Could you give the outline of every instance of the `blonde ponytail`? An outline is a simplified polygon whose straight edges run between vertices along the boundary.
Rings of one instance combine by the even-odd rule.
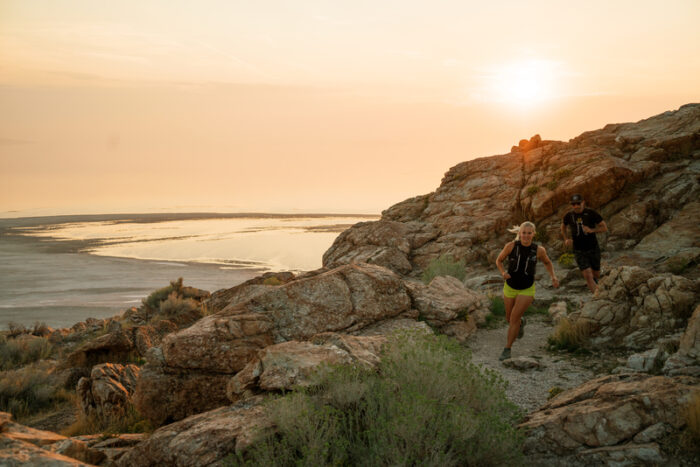
[[[531,227],[536,234],[536,229],[535,224],[529,221],[525,221],[519,226],[513,226],[512,228],[508,229],[508,232],[516,234],[515,238],[515,242],[520,240],[520,230],[524,227]]]

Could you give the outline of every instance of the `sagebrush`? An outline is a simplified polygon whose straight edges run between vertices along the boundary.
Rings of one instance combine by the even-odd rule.
[[[464,260],[456,260],[452,255],[442,255],[432,260],[422,274],[422,279],[424,283],[429,284],[436,276],[452,276],[462,281],[466,278],[466,265]]]
[[[393,337],[385,347],[379,367],[375,371],[355,366],[334,367],[318,373],[318,380],[312,386],[270,401],[267,407],[276,427],[276,433],[263,434],[244,455],[228,459],[230,464],[285,466],[308,465],[415,465],[440,466],[463,465],[516,465],[522,462],[521,452],[522,434],[514,427],[522,415],[519,408],[506,399],[504,381],[495,373],[472,364],[469,352],[454,341],[442,336],[419,334],[402,334]]]

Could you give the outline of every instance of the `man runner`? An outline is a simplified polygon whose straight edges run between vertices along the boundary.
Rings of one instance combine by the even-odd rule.
[[[585,202],[581,194],[574,194],[571,198],[572,209],[564,216],[561,226],[561,232],[566,248],[573,244],[573,250],[577,264],[580,269],[590,291],[595,293],[600,275],[600,260],[601,256],[596,234],[606,232],[607,226],[600,214],[594,210],[585,207]],[[570,229],[572,238],[567,237],[567,225]]]

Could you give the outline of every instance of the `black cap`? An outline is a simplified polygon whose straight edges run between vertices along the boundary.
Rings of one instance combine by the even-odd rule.
[[[583,197],[579,194],[573,194],[570,201],[573,203],[579,203],[583,201]]]

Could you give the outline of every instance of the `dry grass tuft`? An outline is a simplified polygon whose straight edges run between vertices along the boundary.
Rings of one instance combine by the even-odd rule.
[[[585,347],[588,342],[591,333],[590,324],[579,320],[574,322],[567,318],[563,318],[559,322],[553,332],[548,339],[549,348],[556,350],[563,350],[571,352],[581,350]]]

